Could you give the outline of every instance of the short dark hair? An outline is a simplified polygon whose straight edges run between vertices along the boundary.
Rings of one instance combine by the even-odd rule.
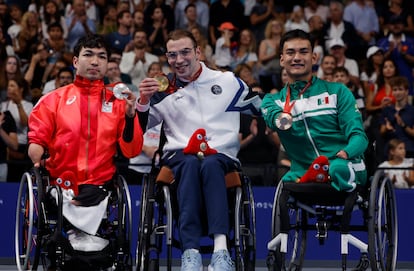
[[[406,89],[410,88],[409,87],[409,83],[408,79],[404,76],[393,76],[389,81],[390,86],[393,87],[403,86]]]
[[[280,50],[283,50],[284,43],[287,41],[294,39],[300,39],[307,40],[310,42],[312,50],[314,49],[314,41],[310,33],[304,31],[300,29],[295,29],[285,33],[282,37],[280,41]]]
[[[192,7],[196,8],[196,5],[191,3],[189,4],[185,7],[184,12],[187,13],[188,8]]]
[[[60,69],[59,70],[57,74],[57,77],[59,77],[62,73],[67,72],[69,72],[72,76],[73,78],[74,76],[74,72],[72,68],[67,66],[65,67],[64,67]]]
[[[109,59],[111,52],[111,48],[106,42],[103,36],[98,34],[87,34],[87,35],[80,38],[74,48],[74,56],[79,57],[80,52],[82,48],[104,48],[106,51]]]
[[[348,69],[343,66],[338,66],[334,68],[332,74],[340,73],[344,73],[348,76],[350,75]]]
[[[190,31],[183,29],[176,29],[178,30],[174,30],[169,33],[167,38],[166,43],[170,40],[178,40],[184,38],[189,38],[192,42],[194,47],[198,46],[197,45],[197,42],[193,35]]]
[[[58,22],[52,22],[54,23],[50,23],[47,27],[47,32],[50,32],[52,28],[59,28],[63,34],[64,31],[62,25]]]

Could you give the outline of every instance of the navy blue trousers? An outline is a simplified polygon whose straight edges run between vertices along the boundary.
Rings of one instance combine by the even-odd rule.
[[[164,157],[164,164],[170,167],[174,173],[175,178],[178,183],[177,190],[177,197],[179,209],[179,231],[182,250],[191,249],[199,249],[203,226],[202,223],[203,205],[207,214],[208,228],[208,235],[221,234],[229,235],[229,216],[226,185],[225,184],[225,174],[239,167],[238,162],[222,154],[210,155],[201,160],[194,155],[186,155],[181,151],[167,153]]]

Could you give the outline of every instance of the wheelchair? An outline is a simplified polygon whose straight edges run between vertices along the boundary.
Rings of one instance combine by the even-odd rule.
[[[136,271],[152,271],[159,270],[160,256],[163,251],[166,251],[167,270],[172,271],[172,266],[173,248],[180,248],[176,224],[178,216],[178,206],[175,194],[173,173],[167,166],[153,167],[152,172],[143,178],[141,199],[141,203],[138,233],[138,240],[136,252]],[[236,270],[241,271],[254,270],[255,265],[256,253],[255,211],[253,194],[249,178],[238,171],[231,172],[226,175],[226,183],[228,194],[231,231],[229,238],[229,251],[235,264]],[[213,252],[213,245],[205,244],[201,244],[200,253],[205,254]]]
[[[100,224],[96,236],[106,240],[107,245],[102,250],[96,251],[82,251],[74,249],[68,239],[68,231],[74,227],[64,217],[62,211],[63,200],[62,189],[57,185],[52,185],[47,171],[43,168],[33,168],[22,175],[18,195],[16,213],[15,236],[15,256],[18,270],[36,270],[41,266],[45,270],[132,270],[132,259],[130,249],[130,242],[132,233],[131,206],[131,200],[129,190],[125,180],[122,176],[118,175],[108,188],[112,187],[104,217]]]
[[[275,192],[272,216],[272,239],[268,244],[269,253],[267,259],[268,270],[302,270],[305,256],[308,231],[316,231],[316,236],[320,244],[324,244],[329,231],[335,231],[340,233],[341,263],[342,270],[346,270],[349,245],[355,246],[361,253],[361,258],[355,270],[366,270],[370,267],[372,271],[382,270],[393,271],[396,267],[398,239],[396,200],[392,181],[385,175],[383,170],[378,169],[365,186],[356,188],[353,192],[339,192],[333,189],[328,183],[311,183],[299,184],[280,181]],[[284,234],[280,232],[281,228],[281,204],[284,200],[287,204],[290,220],[289,232]],[[363,217],[362,222],[355,224],[351,223],[351,214],[359,209]],[[367,238],[363,241],[350,232],[367,232]],[[287,202],[283,197],[284,191],[289,191]]]

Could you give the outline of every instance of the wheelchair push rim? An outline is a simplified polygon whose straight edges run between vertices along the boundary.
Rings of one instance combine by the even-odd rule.
[[[40,182],[40,179],[35,177],[41,174],[36,174],[34,179],[30,173],[26,172],[22,177],[19,188],[16,209],[15,234],[15,258],[18,270],[36,270],[39,262],[40,254],[40,246],[41,238],[39,228],[42,214],[40,206],[42,192],[40,187],[37,182]]]
[[[368,223],[369,241],[368,249],[372,271],[382,270],[381,271],[395,270],[396,265],[398,242],[397,211],[395,194],[392,182],[389,178],[384,175],[383,171],[377,171],[371,186],[369,208],[369,215],[370,219]]]

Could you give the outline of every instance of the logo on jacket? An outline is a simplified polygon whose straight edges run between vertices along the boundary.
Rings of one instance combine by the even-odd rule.
[[[67,106],[68,105],[70,105],[75,102],[76,98],[76,96],[74,96],[70,98],[66,101]]]
[[[211,88],[211,92],[216,95],[218,95],[222,93],[222,88],[218,85],[213,85]]]

